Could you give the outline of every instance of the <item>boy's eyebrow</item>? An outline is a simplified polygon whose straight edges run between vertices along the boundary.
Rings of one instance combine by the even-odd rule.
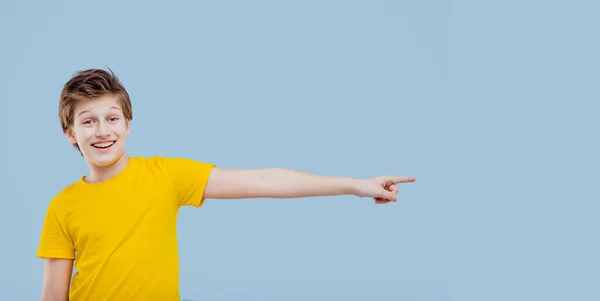
[[[85,113],[89,112],[89,110],[85,110],[80,112],[79,111],[78,116],[79,116]],[[122,110],[119,107],[115,106],[112,107],[108,109],[116,109],[120,111]]]

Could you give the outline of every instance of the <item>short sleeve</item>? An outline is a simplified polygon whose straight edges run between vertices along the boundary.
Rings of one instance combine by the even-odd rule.
[[[166,172],[172,184],[180,206],[186,206],[191,205],[195,207],[199,207],[203,204],[205,199],[204,194],[205,189],[208,183],[209,177],[212,170],[215,165],[210,163],[200,162],[195,160],[183,158],[160,158],[160,163],[164,172]]]
[[[56,210],[56,206],[51,202],[50,206],[48,207],[42,229],[40,241],[37,253],[37,257],[42,258],[51,258],[74,259],[75,255],[74,247],[71,238],[65,228],[64,221]]]

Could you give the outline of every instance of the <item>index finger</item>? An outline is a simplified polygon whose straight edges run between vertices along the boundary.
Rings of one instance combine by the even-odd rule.
[[[394,176],[396,177],[392,177],[391,181],[395,184],[402,183],[414,182],[417,180],[413,177],[399,176]]]

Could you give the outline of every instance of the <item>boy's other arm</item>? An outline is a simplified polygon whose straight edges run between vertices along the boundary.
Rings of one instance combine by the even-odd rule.
[[[415,178],[407,177],[382,175],[377,177],[366,179],[327,176],[297,171],[281,168],[274,168],[254,170],[224,169],[215,167],[211,172],[205,192],[205,198],[222,199],[263,198],[295,198],[321,196],[354,195],[361,197],[373,197],[377,203],[385,203],[396,201],[396,195],[398,191],[396,184],[410,182],[414,182]]]
[[[73,260],[71,259],[45,258],[45,266],[41,301],[68,301],[68,296],[70,283],[73,270]]]

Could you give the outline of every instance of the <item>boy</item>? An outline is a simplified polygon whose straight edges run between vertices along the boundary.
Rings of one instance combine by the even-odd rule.
[[[178,253],[176,235],[176,219],[179,208],[188,205],[200,207],[206,199],[275,198],[294,198],[351,194],[361,197],[372,197],[376,204],[395,202],[398,190],[395,184],[416,181],[408,177],[381,176],[369,179],[357,179],[324,176],[277,168],[257,170],[239,170],[218,168],[213,164],[182,158],[148,157],[131,157],[126,154],[125,145],[130,132],[132,110],[129,95],[113,72],[92,69],[76,73],[64,86],[59,103],[59,115],[62,128],[68,139],[79,151],[89,166],[89,173],[64,189],[51,200],[45,217],[37,256],[46,259],[41,300],[102,301],[159,301],[180,300],[178,276]],[[78,271],[72,278],[73,263]]]

